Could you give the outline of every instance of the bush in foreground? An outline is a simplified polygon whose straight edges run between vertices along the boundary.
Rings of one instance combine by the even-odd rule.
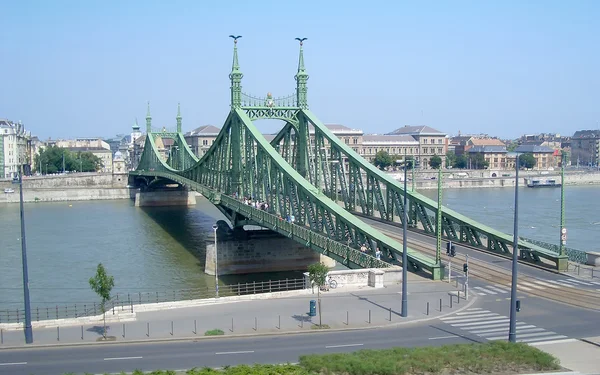
[[[310,373],[324,374],[379,375],[428,374],[443,374],[452,369],[457,374],[464,373],[509,373],[527,371],[555,370],[560,369],[559,361],[551,355],[524,344],[514,344],[497,341],[485,344],[474,344],[452,345],[436,347],[398,348],[383,350],[364,350],[352,353],[321,355],[309,355],[300,357],[300,366],[304,368]]]
[[[208,330],[205,332],[205,336],[213,336],[224,335],[224,331],[220,329],[215,329],[211,330]]]

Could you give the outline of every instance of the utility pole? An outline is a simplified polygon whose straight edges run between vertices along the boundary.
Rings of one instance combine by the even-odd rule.
[[[437,213],[436,236],[437,241],[436,244],[436,256],[435,260],[438,265],[440,264],[441,260],[442,233],[442,180],[443,176],[442,171],[442,165],[440,165],[438,169],[438,202]]]
[[[65,171],[65,162],[64,151],[63,149],[62,158],[62,172],[64,175]]]
[[[402,265],[402,296],[401,317],[408,317],[407,308],[407,270],[408,266],[407,249],[407,223],[408,219],[407,208],[408,203],[407,198],[407,171],[406,152],[405,148],[404,180],[403,203],[403,242]]]
[[[562,256],[566,255],[566,248],[567,230],[565,226],[565,181],[564,174],[565,154],[564,150],[561,150],[561,202],[560,225],[560,243],[559,241],[560,247],[560,255]]]
[[[518,153],[516,154],[515,165],[515,183],[514,214],[514,223],[512,268],[511,296],[509,330],[509,341],[514,343],[516,340],[516,329],[517,295],[517,282],[518,248],[518,207],[519,167],[520,162]]]
[[[23,167],[21,164],[21,167],[18,181],[20,198],[20,214],[21,236],[22,263],[23,281],[25,317],[24,327],[25,341],[28,344],[33,343],[33,336],[31,318],[30,298],[28,276],[28,268],[26,250],[26,244],[25,225],[24,216],[23,193],[23,182],[22,178],[23,172]]]

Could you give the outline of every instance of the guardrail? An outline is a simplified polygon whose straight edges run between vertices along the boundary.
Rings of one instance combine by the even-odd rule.
[[[117,293],[106,305],[106,313],[114,315],[116,311],[135,311],[134,306],[144,304],[214,298],[216,293],[214,288],[198,288],[169,291],[141,292],[133,293]],[[265,293],[305,289],[305,280],[302,278],[294,279],[271,280],[267,281],[242,283],[219,286],[219,297]],[[63,305],[47,305],[31,307],[31,321],[37,321],[85,317],[102,315],[100,304],[92,302]],[[24,309],[0,309],[0,323],[20,323],[24,321],[25,317]]]
[[[580,250],[572,248],[566,247],[565,250],[569,260],[578,263],[585,264],[587,261],[587,255],[585,251]],[[553,252],[560,255],[560,248],[558,245],[549,243],[542,241],[526,238],[521,236],[520,239],[531,243],[544,248]]]

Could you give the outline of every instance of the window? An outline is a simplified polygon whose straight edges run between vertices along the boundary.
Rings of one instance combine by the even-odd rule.
[[[438,144],[443,144],[443,139],[439,138],[441,139],[438,139]]]
[[[443,152],[443,148],[442,147],[438,147],[437,151],[438,149],[438,154],[442,154]]]
[[[427,139],[423,139],[423,144],[427,144],[428,142],[428,140]]]
[[[204,146],[208,145],[208,140],[203,140],[202,143]]]
[[[344,141],[345,139],[345,144],[349,144],[349,138],[345,138]]]
[[[358,138],[353,138],[353,144],[356,144],[354,145],[358,144]]]

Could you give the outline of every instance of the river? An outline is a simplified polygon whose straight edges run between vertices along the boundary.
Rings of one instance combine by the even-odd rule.
[[[129,293],[163,291],[197,288],[214,288],[214,277],[203,274],[205,242],[212,239],[212,225],[224,216],[212,205],[199,196],[196,207],[172,207],[136,208],[129,200],[46,203],[25,204],[25,212],[30,286],[32,306],[58,305],[70,303],[92,303],[98,299],[89,287],[88,279],[94,275],[97,264],[102,262],[115,278],[115,292]],[[512,233],[514,189],[445,189],[443,200],[445,205],[476,220],[508,233]],[[19,204],[5,204],[0,206],[0,309],[22,306],[22,285]],[[600,186],[574,186],[566,189],[568,239],[567,246],[584,250],[599,250],[600,210]],[[519,228],[521,236],[557,243],[560,212],[560,190],[520,188]],[[300,277],[299,273],[221,276],[219,281],[226,284],[293,277]],[[437,200],[436,190],[423,190],[425,195]]]

